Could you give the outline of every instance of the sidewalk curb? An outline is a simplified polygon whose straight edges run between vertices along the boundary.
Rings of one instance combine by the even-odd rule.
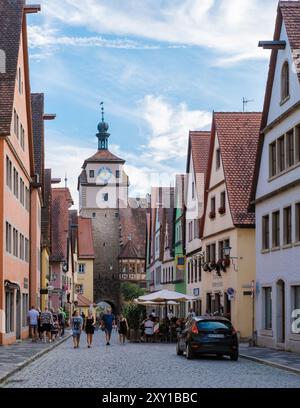
[[[298,375],[300,375],[300,370],[295,368],[293,368],[283,365],[266,360],[261,359],[256,357],[250,356],[249,355],[240,353],[240,357],[257,363],[264,365],[273,367],[279,369]]]
[[[36,360],[54,349],[66,341],[71,337],[72,337],[72,334],[67,334],[64,338],[57,342],[53,344],[49,347],[43,350],[42,350],[25,361],[15,368],[10,372],[6,374],[2,377],[0,379],[0,387],[12,376],[23,369],[24,368],[28,365]]]

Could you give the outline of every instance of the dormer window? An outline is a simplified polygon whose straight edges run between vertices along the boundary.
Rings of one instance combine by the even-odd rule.
[[[281,78],[281,103],[283,104],[290,96],[290,88],[289,69],[289,63],[286,61],[283,65],[282,69]]]
[[[90,178],[94,178],[95,177],[94,170],[90,170],[89,172],[89,176]]]

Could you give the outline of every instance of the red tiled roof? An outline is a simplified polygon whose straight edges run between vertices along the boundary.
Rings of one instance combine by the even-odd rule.
[[[119,257],[121,259],[135,259],[140,258],[140,254],[138,250],[135,246],[131,239],[126,242],[126,243],[122,248]]]
[[[255,223],[255,213],[249,210],[251,199],[251,192],[254,175],[255,160],[260,132],[261,117],[261,113],[229,113],[214,113],[212,137],[217,136],[219,141],[221,156],[224,172],[228,195],[229,204],[234,225],[246,225],[253,226]],[[214,145],[213,138],[210,153],[210,167],[214,150]]]
[[[6,57],[6,73],[0,73],[0,135],[6,136],[10,134],[10,131],[12,119],[14,94],[18,60],[18,56],[20,44],[23,16],[23,7],[25,3],[25,0],[17,0],[13,1],[0,1],[0,50],[4,50]]]
[[[98,150],[94,155],[89,158],[85,160],[83,167],[84,168],[86,167],[87,163],[92,162],[108,162],[125,163],[125,161],[112,153],[108,150]]]
[[[191,151],[195,172],[197,174],[206,174],[208,161],[209,151],[210,138],[211,132],[207,131],[200,132],[196,131],[191,131],[189,135],[189,153],[191,149]],[[189,159],[190,157],[188,153],[188,168],[189,166]],[[187,167],[187,174],[189,170]]]
[[[44,113],[44,95],[42,92],[37,94],[31,94],[32,117],[33,131],[33,141],[34,153],[35,173],[39,175],[40,182],[43,183],[44,171],[44,121],[43,117]]]
[[[91,219],[80,217],[78,217],[78,257],[81,258],[88,258],[93,259],[95,256],[93,240],[92,225]]]
[[[130,241],[129,236],[132,242],[131,248],[133,245],[137,252],[137,258],[145,259],[146,239],[146,217],[147,209],[143,208],[121,208],[119,212],[120,218],[120,246],[124,248],[126,244]]]
[[[93,305],[93,301],[91,301],[87,298],[84,296],[80,294],[79,293],[77,297],[78,307],[90,307],[88,306]]]
[[[52,252],[50,260],[53,261],[58,261],[67,260],[67,248],[69,233],[69,209],[73,203],[72,197],[68,188],[53,188],[52,191]]]

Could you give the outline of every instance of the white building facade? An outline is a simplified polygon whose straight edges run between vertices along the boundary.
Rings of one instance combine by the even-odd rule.
[[[295,59],[296,51],[300,49],[300,43],[296,44],[295,35],[300,29],[297,23],[300,17],[300,4],[296,2],[293,4],[289,3],[280,3],[277,20],[272,54],[263,116],[261,142],[257,162],[257,174],[255,190],[256,220],[256,316],[257,341],[259,345],[291,351],[300,352],[300,81],[300,71]]]

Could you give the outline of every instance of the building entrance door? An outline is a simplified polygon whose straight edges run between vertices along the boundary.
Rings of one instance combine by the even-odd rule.
[[[16,293],[16,338],[17,340],[21,339],[21,296],[19,288]]]
[[[279,280],[277,283],[277,322],[276,320],[277,326],[277,343],[281,344],[285,343],[285,339],[286,335],[285,330],[285,307],[286,309],[285,302],[285,284],[283,280]]]

